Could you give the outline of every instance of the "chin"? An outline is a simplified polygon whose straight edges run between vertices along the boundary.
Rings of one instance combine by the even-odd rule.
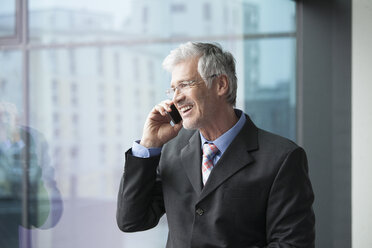
[[[194,130],[198,129],[198,127],[197,123],[186,120],[183,120],[183,128],[187,129],[188,130]]]

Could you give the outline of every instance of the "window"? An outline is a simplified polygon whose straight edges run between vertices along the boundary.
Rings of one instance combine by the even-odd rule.
[[[120,54],[119,52],[115,52],[114,54],[113,61],[113,66],[115,78],[119,80],[121,75],[120,74],[121,67],[120,58]]]
[[[103,73],[103,65],[104,63],[103,58],[104,60],[103,56],[103,52],[102,48],[98,48],[97,51],[97,60],[96,58],[97,66],[97,71],[99,76],[101,76]]]
[[[148,8],[146,5],[144,8],[143,6],[142,15],[142,21],[144,25],[146,25],[148,21]]]
[[[15,15],[16,1],[6,0],[0,2],[0,99],[15,105],[24,125],[32,128],[38,135],[38,145],[44,149],[43,154],[46,171],[51,175],[49,185],[55,185],[61,195],[52,195],[63,201],[63,208],[57,204],[55,224],[24,231],[30,234],[36,247],[126,247],[164,247],[167,236],[166,218],[162,218],[158,227],[140,234],[124,234],[119,231],[115,222],[116,198],[123,167],[124,151],[140,138],[146,116],[155,104],[165,99],[164,90],[169,87],[170,76],[162,70],[161,63],[170,50],[189,40],[198,40],[218,42],[235,56],[237,62],[238,92],[237,107],[249,113],[258,126],[294,139],[296,126],[295,38],[296,34],[294,1],[280,0],[215,1],[211,0],[167,1],[128,0],[58,1],[28,0],[28,24],[25,28],[29,36],[24,37],[21,44],[16,40],[2,44],[5,37],[17,36],[17,23],[26,16]],[[14,240],[19,240],[18,233],[14,233]],[[0,188],[2,178],[0,173]]]
[[[1,86],[0,95],[0,102],[8,102],[13,104],[21,118],[24,123],[23,114],[25,109],[24,108],[23,86],[22,81],[22,53],[18,50],[9,50],[1,51],[0,49],[0,88]]]
[[[203,6],[203,16],[205,21],[210,21],[211,19],[211,8],[210,3],[205,3]]]
[[[171,12],[177,13],[178,12],[185,12],[186,10],[186,5],[181,3],[177,3],[179,4],[173,4],[170,6],[171,10]]]

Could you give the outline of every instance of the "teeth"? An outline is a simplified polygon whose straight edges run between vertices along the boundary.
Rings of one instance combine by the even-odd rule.
[[[193,107],[189,105],[189,106],[182,107],[180,110],[183,112],[184,112],[192,108]]]

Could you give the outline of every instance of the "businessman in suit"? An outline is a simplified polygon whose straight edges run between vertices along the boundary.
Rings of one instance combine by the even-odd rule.
[[[141,140],[134,142],[133,147],[126,152],[126,161],[118,195],[117,222],[120,229],[125,232],[131,232],[145,230],[156,226],[161,216],[166,212],[169,229],[167,248],[209,248],[228,247],[232,248],[253,247],[314,247],[315,232],[314,227],[315,220],[312,205],[314,198],[311,183],[309,179],[306,155],[303,149],[287,139],[257,128],[246,114],[235,108],[237,83],[234,58],[229,52],[223,51],[219,45],[215,44],[189,42],[172,51],[163,62],[163,67],[172,73],[170,94],[173,100],[160,102],[149,114],[145,124]],[[172,111],[170,107],[173,103],[182,116],[182,121],[174,125],[169,124],[170,119],[167,113]]]

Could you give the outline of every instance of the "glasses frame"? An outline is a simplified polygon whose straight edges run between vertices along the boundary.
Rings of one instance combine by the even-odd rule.
[[[204,82],[203,78],[202,80],[199,81],[195,80],[189,80],[181,81],[176,87],[172,88],[170,88],[165,91],[167,96],[172,100],[176,92],[177,89],[178,91],[178,93],[182,93],[185,90],[189,89],[203,81]],[[207,78],[211,78],[219,76],[218,74],[214,74],[212,75],[207,77]]]

